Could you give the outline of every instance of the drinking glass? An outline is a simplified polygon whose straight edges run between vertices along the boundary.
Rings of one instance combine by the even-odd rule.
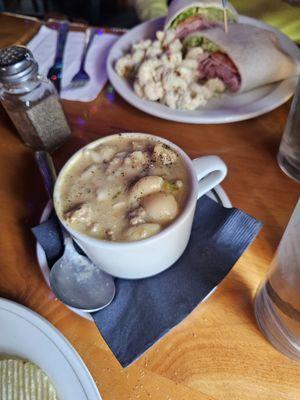
[[[259,326],[262,331],[270,341],[277,349],[291,358],[300,361],[300,200],[299,200],[280,243],[266,278],[257,293],[255,301],[255,312],[257,321]]]
[[[300,79],[299,79],[293,100],[291,106],[283,135],[278,154],[277,159],[280,167],[287,175],[296,180],[300,180]]]

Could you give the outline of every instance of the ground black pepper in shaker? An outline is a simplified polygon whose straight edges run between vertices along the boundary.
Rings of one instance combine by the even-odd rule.
[[[58,147],[71,135],[71,131],[62,108],[62,106],[55,88],[50,81],[38,73],[38,66],[31,53],[25,46],[13,46],[0,50],[0,98],[1,102],[11,119],[17,129],[25,144],[36,149],[52,151]]]

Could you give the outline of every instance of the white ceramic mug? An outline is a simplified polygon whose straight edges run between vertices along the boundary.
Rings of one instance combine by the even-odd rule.
[[[131,242],[119,242],[107,241],[91,237],[73,229],[60,217],[60,221],[91,260],[106,272],[116,277],[131,279],[137,279],[152,276],[165,270],[177,261],[184,251],[189,241],[197,199],[209,191],[223,180],[227,172],[227,168],[224,162],[217,156],[206,156],[191,160],[183,150],[171,142],[163,138],[152,135],[137,133],[125,133],[124,136],[136,139],[144,136],[161,141],[176,151],[182,159],[189,174],[190,180],[190,188],[187,200],[184,208],[178,217],[167,227],[155,235],[142,240]],[[79,149],[67,162],[59,174],[54,191],[54,208],[58,202],[60,195],[60,188],[63,176],[69,168],[79,157],[83,149]],[[84,147],[91,149],[111,140],[120,135],[111,135],[97,140]]]

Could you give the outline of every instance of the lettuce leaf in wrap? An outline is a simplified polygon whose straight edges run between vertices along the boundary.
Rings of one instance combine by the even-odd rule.
[[[185,49],[193,47],[201,47],[204,51],[211,52],[215,52],[220,51],[220,49],[215,43],[208,39],[203,37],[192,34],[185,40],[184,44],[185,48]]]
[[[192,7],[185,10],[175,17],[175,19],[170,23],[170,28],[175,29],[183,22],[189,18],[193,16],[199,15],[200,16],[207,21],[218,22],[222,22],[224,19],[224,13],[222,9],[210,7],[206,8],[202,7]],[[237,19],[235,15],[228,10],[228,22],[236,22]]]

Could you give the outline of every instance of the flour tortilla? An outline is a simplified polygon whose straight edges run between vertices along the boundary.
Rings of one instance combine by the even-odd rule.
[[[192,33],[185,38],[185,42],[191,36],[205,37],[214,43],[231,59],[238,69],[241,79],[241,85],[239,92],[247,91],[263,85],[286,79],[299,74],[300,73],[299,62],[288,54],[281,48],[279,40],[275,33],[251,25],[238,23],[234,24],[230,24],[227,35],[222,28],[218,27],[195,33]]]
[[[223,10],[222,1],[210,0],[194,1],[196,0],[173,0],[170,5],[168,9],[168,13],[166,17],[164,29],[168,29],[175,18],[180,14],[186,10],[193,7],[206,8],[217,8]],[[227,8],[236,18],[238,21],[238,13],[234,7],[228,2]]]

